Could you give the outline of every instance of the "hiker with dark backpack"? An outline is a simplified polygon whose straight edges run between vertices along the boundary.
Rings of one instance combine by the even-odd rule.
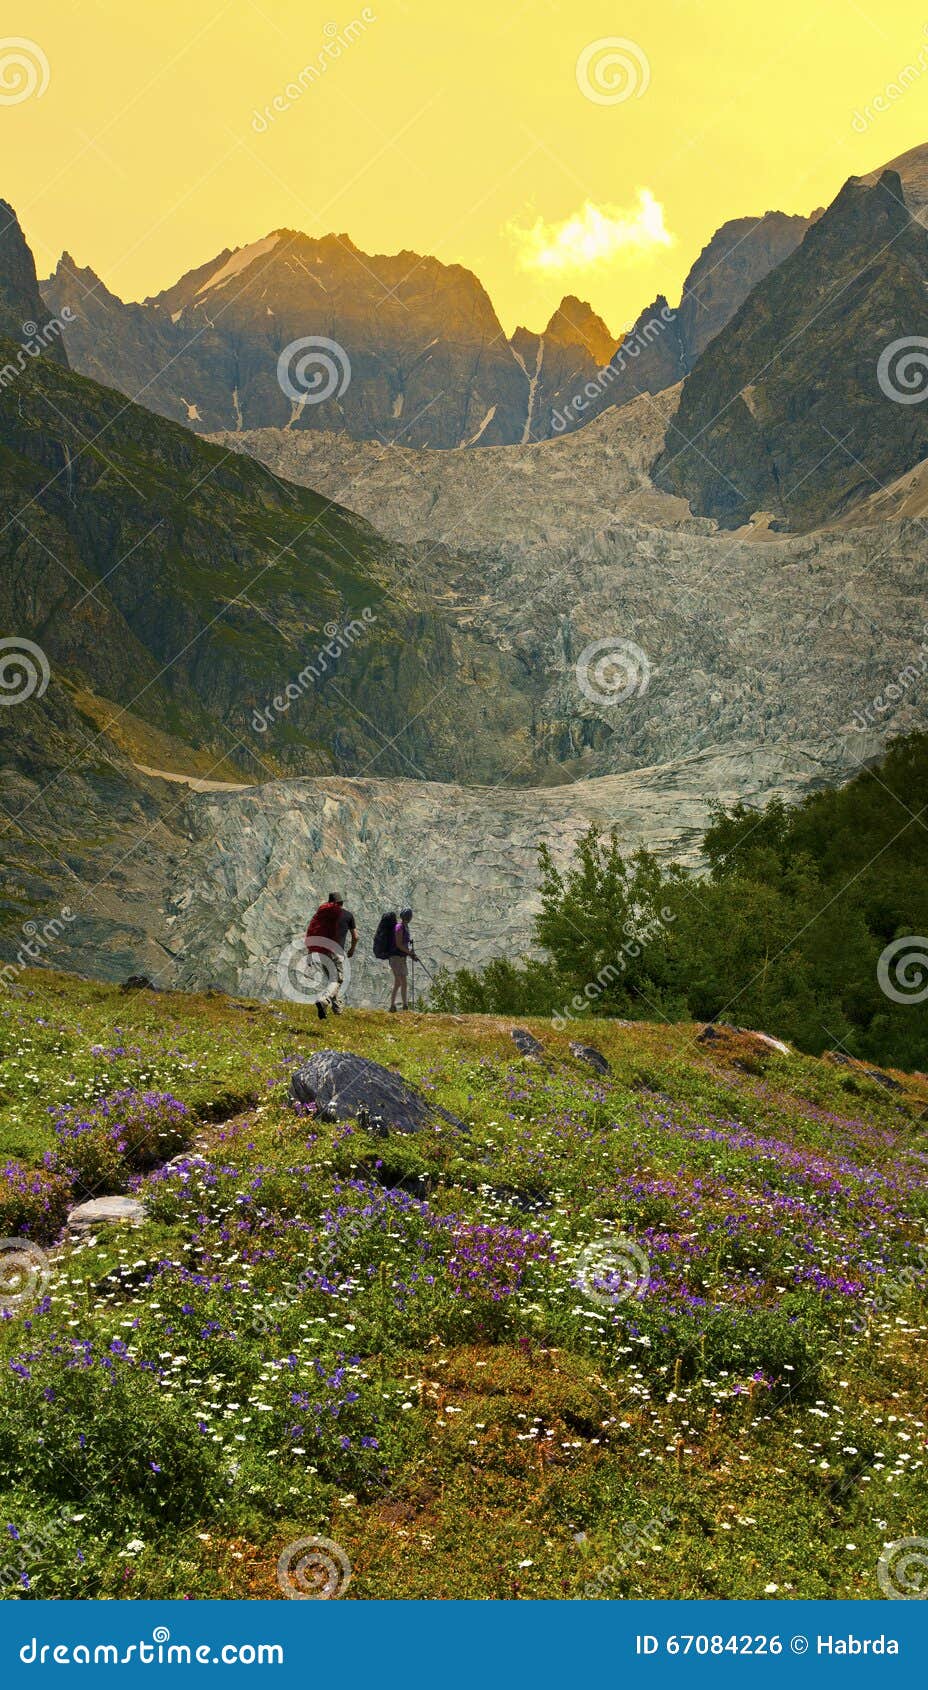
[[[408,1010],[408,962],[417,960],[409,926],[413,913],[411,907],[400,911],[399,917],[394,924],[389,958],[393,979],[390,1006],[390,1012],[396,1012],[397,1008],[396,998],[398,993],[401,995],[403,1011]]]
[[[315,999],[318,1017],[325,1020],[328,1006],[337,1014],[341,1012],[338,994],[344,977],[343,966],[344,953],[340,943],[340,931],[343,914],[343,901],[338,894],[330,891],[325,902],[319,905],[308,925],[306,932],[306,948],[311,966],[321,970],[326,983]]]
[[[407,975],[408,961],[422,963],[412,943],[409,925],[413,912],[409,907],[401,911],[398,916],[395,911],[384,912],[379,921],[373,938],[373,954],[378,960],[389,961],[393,972],[393,986],[390,1005],[391,1012],[396,1012],[396,997],[399,990],[402,996],[402,1008],[408,1010],[407,993]],[[426,968],[426,973],[431,980],[431,975]]]

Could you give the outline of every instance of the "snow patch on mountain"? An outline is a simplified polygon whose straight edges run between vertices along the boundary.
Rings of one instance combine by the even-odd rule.
[[[248,268],[252,262],[270,252],[277,245],[281,238],[279,233],[275,233],[237,249],[232,255],[197,291],[196,299],[200,300],[204,294],[218,287],[224,286],[228,281]]]

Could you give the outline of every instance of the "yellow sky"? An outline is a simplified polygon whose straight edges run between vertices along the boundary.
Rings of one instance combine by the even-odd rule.
[[[618,331],[660,290],[675,300],[692,259],[722,220],[772,208],[805,212],[831,198],[848,175],[867,171],[928,137],[928,8],[918,0],[627,0],[465,0],[375,0],[367,9],[350,0],[158,0],[157,5],[94,0],[10,0],[3,26],[39,49],[35,92],[0,104],[4,167],[0,192],[16,206],[42,275],[66,248],[124,298],[143,298],[220,251],[282,226],[348,234],[366,252],[415,250],[467,265],[482,278],[508,330],[521,321],[538,328],[566,291],[586,296]]]

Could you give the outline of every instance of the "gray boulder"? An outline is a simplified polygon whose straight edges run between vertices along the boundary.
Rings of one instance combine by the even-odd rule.
[[[524,1056],[537,1059],[543,1055],[543,1046],[537,1038],[525,1029],[519,1027],[515,1027],[510,1030],[510,1035],[519,1052]]]
[[[787,1044],[780,1039],[761,1031],[719,1022],[707,1024],[698,1036],[697,1042],[714,1042],[729,1036],[736,1036],[749,1039],[781,1054],[789,1056],[793,1054]]]
[[[898,1092],[904,1089],[901,1083],[892,1076],[880,1070],[874,1069],[865,1070],[866,1076],[883,1088]]]
[[[575,1058],[586,1063],[602,1075],[611,1074],[611,1065],[601,1052],[594,1048],[577,1041],[571,1041],[569,1045],[570,1052]]]
[[[314,1104],[318,1112],[329,1120],[359,1119],[364,1125],[380,1131],[416,1132],[441,1120],[460,1131],[468,1131],[463,1122],[426,1098],[399,1075],[372,1060],[347,1051],[323,1050],[313,1054],[291,1077],[289,1092],[291,1102],[304,1107]]]
[[[80,1231],[91,1230],[103,1225],[116,1223],[138,1224],[146,1218],[145,1204],[134,1198],[117,1195],[109,1195],[89,1200],[75,1207],[68,1214],[67,1227]]]

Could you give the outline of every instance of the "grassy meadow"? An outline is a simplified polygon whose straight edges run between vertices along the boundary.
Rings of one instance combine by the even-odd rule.
[[[520,1056],[501,1017],[351,1012],[321,1025],[310,1006],[120,989],[36,970],[0,999],[0,1234],[30,1241],[31,1273],[5,1284],[0,1329],[0,1581],[5,1597],[279,1597],[278,1562],[295,1543],[319,1535],[336,1544],[352,1570],[344,1594],[360,1598],[882,1597],[895,1545],[927,1534],[928,1080],[832,1059],[780,1054],[748,1035],[700,1041],[698,1025],[522,1022],[543,1042],[543,1059]],[[295,1111],[286,1098],[290,1073],[311,1050],[338,1046],[391,1066],[462,1121],[403,1136]],[[137,1195],[147,1206],[143,1224],[63,1233],[68,1207],[102,1191]],[[604,1078],[568,1050],[584,1036],[611,1062]]]

